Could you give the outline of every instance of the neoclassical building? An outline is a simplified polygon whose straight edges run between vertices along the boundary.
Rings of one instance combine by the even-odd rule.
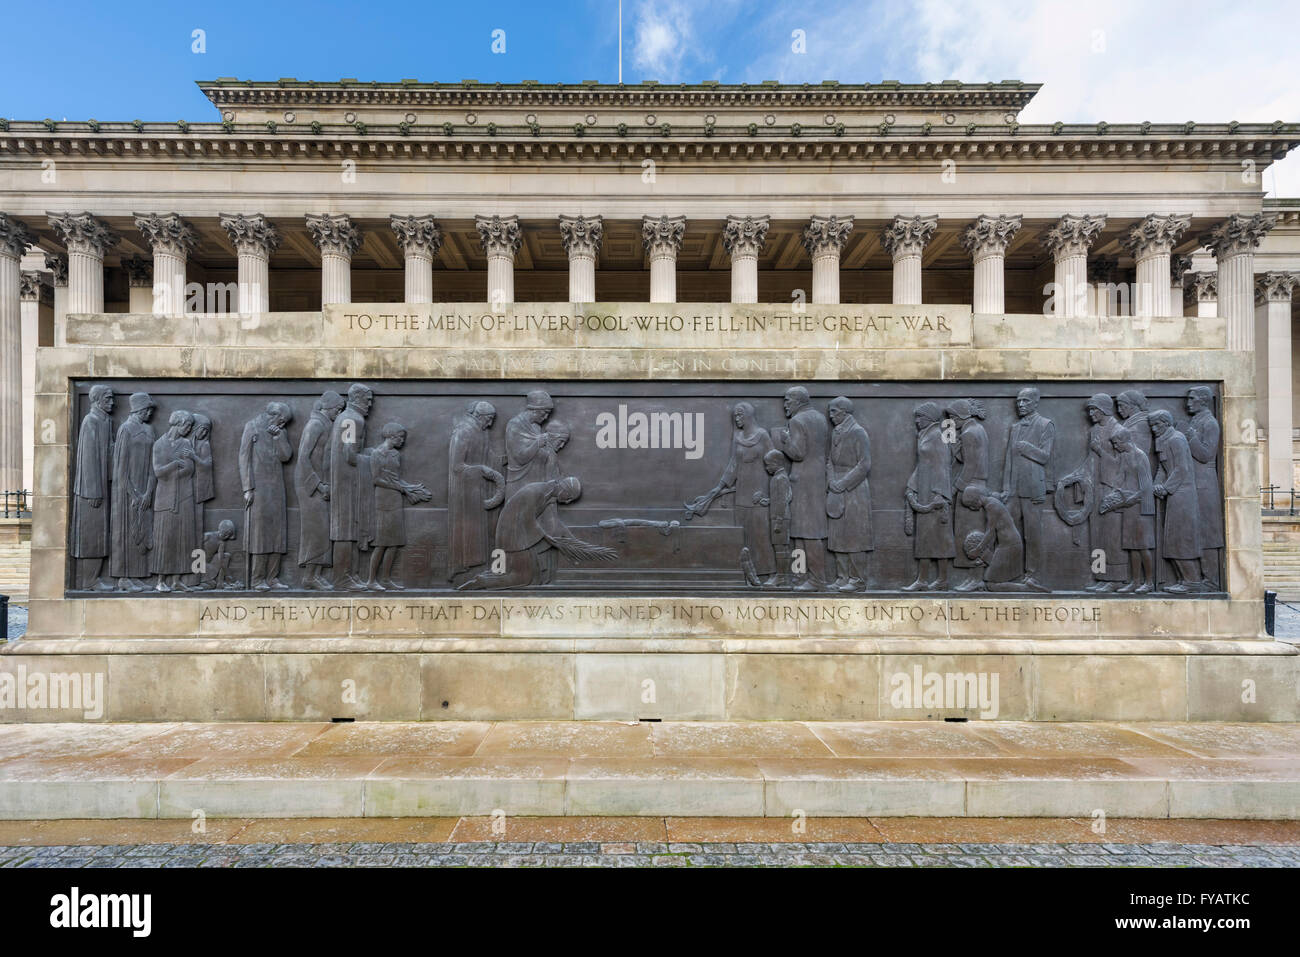
[[[1097,315],[1147,317],[1218,315],[1227,321],[1228,348],[1255,352],[1264,483],[1293,488],[1293,428],[1298,419],[1292,357],[1294,288],[1300,269],[1300,200],[1264,198],[1262,172],[1300,142],[1300,125],[1284,123],[1021,124],[1018,115],[1040,87],[1029,83],[603,84],[246,81],[224,78],[199,84],[220,116],[215,122],[0,120],[0,488],[31,488],[35,348],[59,343],[65,315],[81,313],[211,314],[312,312],[339,302],[653,302],[970,304],[976,314]]]

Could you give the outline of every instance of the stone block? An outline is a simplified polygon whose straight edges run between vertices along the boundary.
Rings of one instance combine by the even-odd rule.
[[[885,655],[880,658],[879,720],[935,720],[952,717],[974,720],[1027,720],[1032,718],[1034,696],[1032,666],[1027,656],[1013,655]]]
[[[572,815],[682,816],[687,817],[760,817],[765,815],[764,780],[753,761],[725,758],[682,758],[645,761],[623,761],[576,759],[571,762],[566,782],[565,813]]]
[[[1035,657],[1037,700],[1033,719],[1059,721],[1122,720],[1183,721],[1187,713],[1187,657],[1178,655],[1041,655]]]
[[[270,720],[328,720],[339,717],[370,721],[419,719],[421,704],[421,675],[409,656],[384,654],[353,654],[341,655],[265,655],[266,716]]]
[[[268,719],[266,700],[263,656],[246,654],[220,654],[197,652],[193,654],[122,654],[108,656],[108,710],[112,721],[260,721]]]
[[[576,658],[574,716],[580,719],[609,720],[634,720],[642,718],[656,718],[674,720],[723,720],[726,716],[725,686],[726,667],[723,655],[703,653],[644,655],[596,654],[581,655]]]
[[[879,658],[866,655],[815,655],[745,654],[726,656],[726,715],[729,719],[834,721],[839,720],[875,720],[879,715],[877,692],[879,680]]]
[[[572,719],[574,715],[575,680],[573,655],[549,654],[440,653],[421,656],[422,698],[421,719],[426,720],[509,720]]]
[[[1188,660],[1188,721],[1270,721],[1291,722],[1300,721],[1300,655],[1243,655],[1239,656],[1199,656]]]

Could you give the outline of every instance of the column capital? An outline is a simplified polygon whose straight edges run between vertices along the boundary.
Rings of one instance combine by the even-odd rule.
[[[1217,259],[1239,254],[1253,252],[1259,245],[1264,236],[1276,225],[1276,216],[1260,213],[1248,216],[1243,214],[1234,213],[1198,239],[1201,245],[1208,247]]]
[[[238,253],[260,255],[268,258],[280,245],[281,239],[277,229],[269,222],[263,214],[219,214],[219,224],[226,232],[231,243]]]
[[[87,212],[77,213],[48,213],[48,223],[61,238],[69,251],[92,255],[102,259],[105,252],[119,242],[119,237],[103,223]]]
[[[1022,215],[980,215],[963,231],[961,242],[973,259],[979,259],[991,255],[1004,255],[1012,239],[1022,225]]]
[[[347,214],[308,214],[305,219],[307,229],[314,243],[321,252],[351,258],[361,244],[361,232]]]
[[[675,258],[679,251],[683,240],[686,223],[685,216],[670,217],[665,214],[657,218],[647,216],[642,218],[642,237],[645,250],[650,256],[670,256]]]
[[[1191,215],[1164,215],[1150,214],[1129,228],[1121,239],[1122,247],[1136,259],[1143,259],[1155,255],[1170,254],[1180,235],[1190,227]]]
[[[151,260],[138,257],[123,257],[120,265],[127,271],[129,287],[138,288],[152,288],[153,282],[153,264]]]
[[[52,274],[54,287],[68,287],[68,260],[66,254],[45,252],[45,266]]]
[[[854,217],[820,216],[811,216],[809,224],[802,231],[802,243],[812,258],[832,252],[838,255],[854,228]]]
[[[1191,269],[1191,258],[1187,256],[1179,254],[1171,255],[1170,264],[1170,271],[1171,285],[1176,286],[1183,286],[1183,276]]]
[[[725,250],[731,255],[751,255],[756,256],[762,251],[770,224],[770,217],[728,216],[723,231],[723,242]]]
[[[395,214],[390,216],[390,226],[397,237],[398,243],[406,256],[418,256],[432,260],[440,248],[443,240],[443,235],[440,226],[433,215],[416,216],[412,215],[403,216]]]
[[[47,302],[52,301],[52,288],[49,278],[43,271],[35,270],[25,270],[20,273],[20,299],[24,301]]]
[[[160,252],[169,253],[178,257],[185,257],[197,244],[197,236],[191,224],[178,214],[135,213],[134,223],[145,237],[156,255]]]
[[[938,215],[924,216],[917,215],[912,217],[896,216],[881,232],[880,239],[882,246],[895,260],[906,255],[920,255],[932,238],[937,228]]]
[[[1300,274],[1293,272],[1271,271],[1255,276],[1255,296],[1257,305],[1266,302],[1281,302],[1290,303],[1292,296],[1292,289],[1300,279]]]
[[[1187,272],[1183,278],[1185,300],[1196,302],[1209,302],[1217,300],[1217,286],[1218,276],[1217,271],[1206,271],[1202,272]]]
[[[578,255],[594,258],[598,255],[603,237],[603,221],[601,217],[565,216],[558,217],[561,237],[566,252],[571,259]]]
[[[1081,215],[1065,214],[1047,230],[1042,239],[1043,246],[1053,255],[1054,259],[1061,259],[1069,256],[1086,255],[1106,223],[1106,217],[1102,215]]]
[[[489,255],[507,256],[512,259],[522,246],[522,235],[518,217],[514,215],[503,217],[494,214],[493,216],[475,216],[475,223],[484,252]]]
[[[35,243],[35,238],[26,224],[3,213],[0,213],[0,254],[20,259],[28,246]]]

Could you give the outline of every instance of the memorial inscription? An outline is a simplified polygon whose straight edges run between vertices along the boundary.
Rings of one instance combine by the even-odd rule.
[[[1223,508],[1218,390],[1211,384],[1148,383],[652,382],[339,382],[208,380],[196,391],[190,381],[159,380],[77,382],[67,592],[83,594],[179,593],[197,590],[389,592],[526,591],[597,595],[962,593],[1192,595],[1219,593],[1222,580]],[[130,409],[112,440],[114,409]],[[169,424],[160,437],[149,423],[155,412]]]

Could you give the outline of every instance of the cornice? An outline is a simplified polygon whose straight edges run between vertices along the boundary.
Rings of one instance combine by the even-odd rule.
[[[1181,125],[1146,130],[1111,127],[1099,135],[1094,127],[982,126],[967,132],[946,128],[925,132],[919,127],[891,127],[888,132],[852,128],[839,135],[829,130],[790,130],[762,127],[752,134],[742,129],[673,128],[669,133],[640,131],[626,135],[594,127],[577,136],[571,128],[500,127],[494,133],[462,125],[449,135],[439,127],[370,127],[363,132],[346,125],[325,125],[317,133],[306,127],[278,127],[275,132],[254,124],[190,124],[183,132],[174,124],[97,124],[97,131],[82,123],[60,122],[51,130],[41,123],[10,121],[0,129],[0,162],[34,158],[157,162],[161,159],[308,162],[347,158],[378,161],[539,162],[639,161],[649,156],[701,162],[921,162],[947,158],[968,162],[1149,162],[1195,166],[1279,159],[1300,144],[1300,124],[1200,127],[1188,134]]]

